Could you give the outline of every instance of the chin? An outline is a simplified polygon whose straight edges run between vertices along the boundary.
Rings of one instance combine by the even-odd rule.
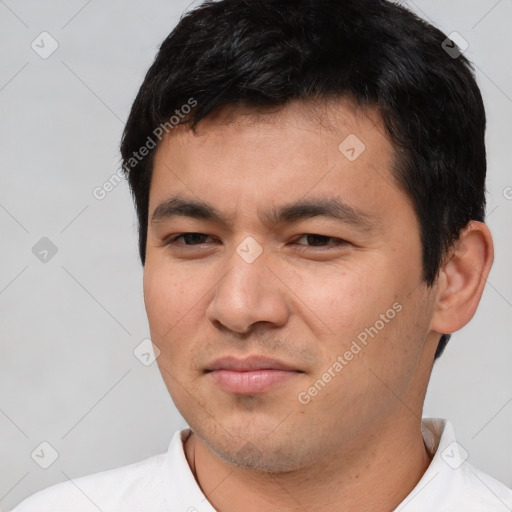
[[[249,428],[246,420],[236,426],[223,423],[222,427],[218,424],[210,430],[208,422],[203,422],[198,430],[191,425],[193,431],[207,448],[218,457],[227,463],[235,466],[270,474],[286,473],[300,469],[310,464],[318,450],[309,450],[301,440],[295,440],[289,431],[284,429],[280,432],[275,432],[271,437],[270,433],[275,429],[275,424],[264,424],[259,428],[253,423]]]
[[[304,465],[297,459],[298,453],[285,448],[277,449],[275,447],[263,446],[247,441],[238,451],[234,451],[230,448],[220,447],[216,444],[212,444],[208,446],[213,453],[226,462],[235,466],[263,473],[274,474],[280,474],[290,472],[301,468]]]

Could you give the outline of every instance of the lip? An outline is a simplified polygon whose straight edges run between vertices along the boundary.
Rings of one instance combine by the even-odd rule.
[[[227,356],[216,360],[207,367],[206,371],[225,370],[230,370],[240,372],[248,372],[258,370],[278,370],[299,372],[300,370],[278,360],[260,356],[251,356],[244,359],[239,359],[232,356]]]
[[[244,359],[239,359],[232,357],[225,357],[217,360],[210,364],[206,372],[217,386],[227,392],[240,395],[244,394],[251,395],[264,393],[285,383],[303,373],[305,373],[281,361],[264,357],[254,356]]]

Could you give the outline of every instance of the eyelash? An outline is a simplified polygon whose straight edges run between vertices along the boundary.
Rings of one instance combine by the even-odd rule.
[[[308,246],[301,244],[297,244],[302,247],[300,250],[311,248],[322,251],[335,249],[348,244],[348,242],[344,240],[338,238],[310,233],[300,235],[299,239],[310,236],[325,239],[337,240],[337,243],[333,244],[329,247],[329,246]],[[203,245],[201,244],[185,244],[177,242],[178,239],[188,235],[193,235],[210,236],[202,233],[192,232],[186,232],[167,238],[163,245],[180,245],[186,247],[193,247],[197,245]]]

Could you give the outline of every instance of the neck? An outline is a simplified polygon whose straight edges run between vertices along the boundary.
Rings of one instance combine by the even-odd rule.
[[[431,457],[425,447],[421,433],[420,417],[410,417],[379,425],[378,431],[369,435],[362,434],[352,441],[350,446],[344,446],[327,461],[292,472],[275,474],[266,474],[232,465],[219,458],[192,432],[185,444],[185,454],[196,479],[203,492],[213,506],[220,512],[234,512],[239,510],[242,502],[244,512],[268,510],[275,512],[295,510],[307,510],[313,512],[331,511],[335,509],[359,512],[371,510],[376,512],[394,510],[409,494],[421,478],[431,462]]]

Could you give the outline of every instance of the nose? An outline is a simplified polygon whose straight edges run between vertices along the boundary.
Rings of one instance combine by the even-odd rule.
[[[282,327],[287,321],[289,314],[289,305],[286,299],[286,288],[269,267],[269,262],[264,251],[255,261],[248,262],[234,250],[226,264],[224,275],[217,284],[213,298],[207,309],[207,316],[212,323],[219,327],[219,323],[225,328],[241,334],[248,334],[256,323],[267,323],[275,327]]]

